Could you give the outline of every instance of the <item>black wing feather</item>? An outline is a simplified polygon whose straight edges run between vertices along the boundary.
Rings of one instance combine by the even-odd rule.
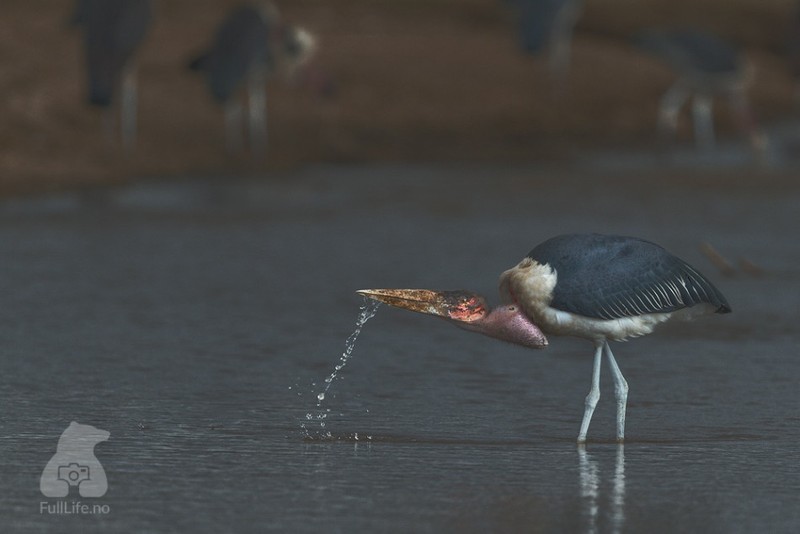
[[[550,306],[559,310],[598,319],[614,319],[653,313],[670,312],[703,303],[714,305],[717,313],[727,313],[732,310],[725,297],[698,271],[657,244],[631,237],[590,234],[572,234],[555,237],[539,245],[527,255],[541,264],[549,264],[557,273],[558,278]]]

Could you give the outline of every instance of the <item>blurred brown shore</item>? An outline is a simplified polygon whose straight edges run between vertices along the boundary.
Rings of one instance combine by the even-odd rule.
[[[122,183],[133,178],[258,172],[264,174],[310,164],[409,163],[522,163],[564,159],[584,148],[652,147],[657,101],[673,78],[668,69],[629,46],[629,38],[644,27],[688,25],[707,28],[742,45],[758,71],[751,95],[761,120],[775,120],[792,113],[793,87],[785,52],[793,0],[588,0],[577,28],[567,90],[554,101],[544,58],[527,56],[518,50],[513,18],[503,0],[297,0],[277,2],[286,20],[310,29],[319,39],[318,65],[334,79],[338,92],[325,99],[277,80],[270,82],[268,100],[270,139],[266,164],[254,165],[247,157],[231,158],[224,153],[221,111],[212,103],[201,80],[184,65],[210,41],[216,25],[235,0],[156,0],[155,22],[139,58],[139,134],[136,152],[129,156],[107,139],[102,114],[85,106],[81,43],[78,31],[67,24],[73,3],[62,0],[6,0],[0,25],[0,195],[46,191],[99,184]],[[716,107],[721,137],[734,131],[723,105]],[[688,121],[683,120],[684,142],[688,140]]]

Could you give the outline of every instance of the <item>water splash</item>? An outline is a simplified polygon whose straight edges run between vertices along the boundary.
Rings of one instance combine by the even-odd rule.
[[[325,386],[316,396],[317,400],[316,407],[318,412],[316,415],[312,413],[307,413],[305,422],[301,423],[301,427],[305,432],[307,437],[309,437],[309,432],[306,426],[306,422],[318,421],[320,429],[325,433],[322,437],[332,437],[330,430],[325,432],[327,414],[330,413],[330,409],[322,410],[322,405],[331,386],[338,376],[341,370],[345,367],[352,355],[357,340],[366,322],[375,315],[381,303],[378,301],[365,297],[360,309],[355,328],[351,335],[345,340],[345,348],[337,364],[332,372],[325,380]]]

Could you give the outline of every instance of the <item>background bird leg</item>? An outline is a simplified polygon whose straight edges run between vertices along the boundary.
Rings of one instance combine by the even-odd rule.
[[[702,93],[696,93],[693,98],[692,109],[695,140],[698,147],[707,151],[713,149],[715,142],[712,109],[712,101],[710,96]]]
[[[108,106],[103,109],[103,127],[105,131],[105,139],[109,147],[116,147],[118,130],[118,119],[119,121],[117,106]]]
[[[263,157],[267,141],[266,106],[266,69],[260,66],[252,69],[248,76],[248,122],[249,144],[252,155],[254,159],[260,159]]]
[[[581,10],[579,2],[570,2],[562,8],[556,17],[551,33],[549,45],[550,50],[549,57],[549,68],[552,79],[552,87],[554,98],[558,98],[563,92],[566,85],[566,80],[569,67],[571,52],[571,45],[574,27]]]
[[[731,90],[729,96],[729,104],[732,110],[739,129],[747,135],[752,148],[759,159],[765,157],[768,147],[768,139],[765,133],[758,127],[758,123],[747,99],[745,86],[739,86]]]
[[[662,145],[666,145],[672,142],[677,130],[678,116],[679,112],[689,95],[689,90],[681,80],[672,85],[662,97],[660,101],[658,121],[658,131],[659,139]]]
[[[242,105],[237,99],[233,98],[224,104],[225,137],[226,143],[226,152],[230,155],[240,152],[243,144],[242,133]]]
[[[121,141],[124,149],[130,152],[135,148],[135,144],[137,131],[137,102],[138,100],[136,78],[136,68],[132,63],[126,66],[122,74],[120,114],[121,128]]]

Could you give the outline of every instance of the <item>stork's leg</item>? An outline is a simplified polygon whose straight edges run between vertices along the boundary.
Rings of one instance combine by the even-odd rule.
[[[550,53],[549,58],[549,68],[551,73],[554,97],[559,97],[565,88],[571,53],[571,45],[574,27],[580,11],[580,2],[573,2],[563,6],[557,16],[552,27],[549,42]]]
[[[249,136],[251,155],[256,159],[261,159],[263,156],[267,140],[266,107],[266,90],[265,86],[266,78],[266,72],[263,67],[257,66],[252,69],[248,77],[248,116]]]
[[[600,378],[600,371],[604,341],[599,341],[596,346],[593,368],[592,383],[590,391],[585,400],[585,410],[584,415],[577,440],[580,444],[586,442],[586,437],[592,416],[600,396],[600,390],[599,386]]]
[[[621,442],[624,440],[624,434],[628,389],[628,385],[619,368],[607,341],[605,341],[604,345],[613,377],[615,388],[615,396],[617,403],[617,440]]]
[[[693,99],[692,107],[695,138],[696,143],[702,150],[709,150],[713,148],[715,143],[711,98],[707,95],[701,94],[696,94]]]
[[[135,145],[137,130],[137,94],[136,73],[135,66],[131,64],[124,69],[122,81],[121,93],[121,138],[124,149],[129,152],[133,150]]]
[[[559,97],[565,87],[569,66],[571,51],[572,28],[568,26],[566,27],[553,30],[553,35],[550,46],[549,67],[552,78],[552,86],[555,98]]]
[[[748,102],[744,87],[737,87],[731,90],[729,97],[729,103],[738,126],[740,130],[746,134],[756,155],[760,158],[765,156],[768,146],[768,140],[766,136],[760,129],[756,118]]]
[[[242,107],[235,97],[224,104],[225,135],[226,145],[226,150],[229,155],[239,152],[242,148]]]
[[[679,80],[662,96],[659,107],[658,128],[658,132],[661,142],[667,141],[671,141],[677,130],[678,116],[681,108],[684,104],[689,96],[689,92],[683,82]]]
[[[103,110],[103,127],[105,131],[105,138],[110,147],[117,147],[117,138],[119,117],[117,113],[117,107],[112,105]]]

